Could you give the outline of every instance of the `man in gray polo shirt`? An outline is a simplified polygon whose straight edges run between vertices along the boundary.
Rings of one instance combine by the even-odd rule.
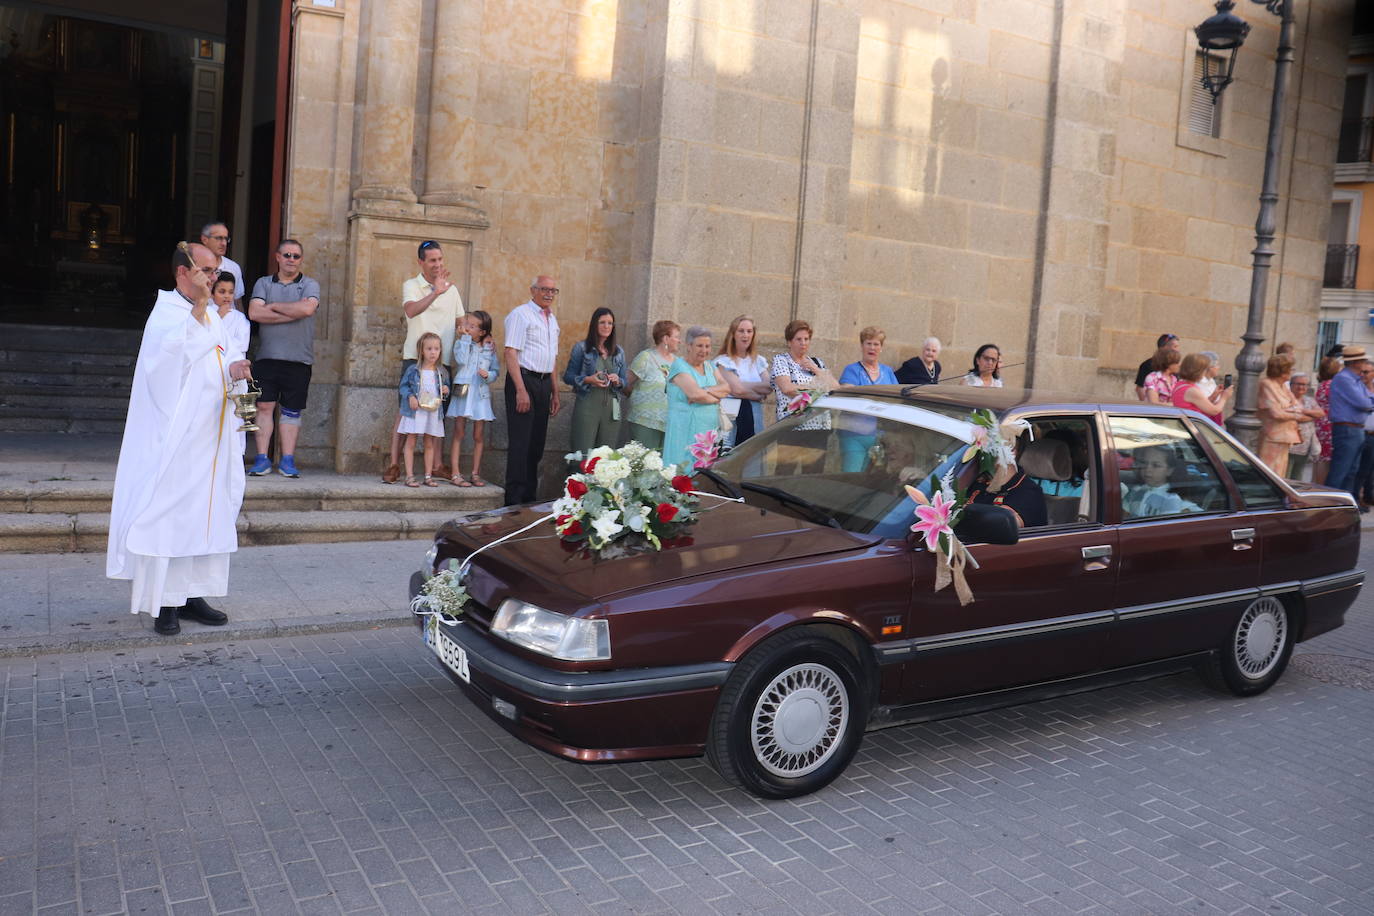
[[[302,273],[303,247],[295,239],[284,239],[276,246],[277,274],[257,279],[249,303],[248,317],[259,324],[259,342],[254,375],[263,390],[258,405],[255,460],[248,474],[262,477],[271,472],[272,466],[267,454],[274,428],[273,413],[279,402],[281,409],[278,470],[284,477],[300,477],[294,459],[302,412],[306,405],[313,361],[314,317],[319,305],[319,284]]]

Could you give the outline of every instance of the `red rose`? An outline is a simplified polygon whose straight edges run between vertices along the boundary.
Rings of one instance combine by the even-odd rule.
[[[584,473],[592,473],[596,465],[599,461],[601,457],[597,456],[584,460],[581,465],[581,471]]]
[[[567,535],[574,535],[581,534],[583,531],[579,521],[573,520],[567,527],[562,530],[562,534]]]
[[[669,523],[679,512],[679,508],[668,503],[660,503],[657,507],[657,512],[658,520],[662,523]]]
[[[588,488],[586,484],[579,480],[571,477],[567,480],[566,486],[566,490],[569,497],[576,499],[580,498],[588,492]]]
[[[671,484],[672,488],[681,493],[688,494],[693,492],[693,487],[690,476],[684,475],[677,475],[672,479]]]

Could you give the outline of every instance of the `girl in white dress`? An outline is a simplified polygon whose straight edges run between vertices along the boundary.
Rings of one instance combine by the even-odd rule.
[[[459,334],[453,348],[455,394],[449,403],[448,416],[455,418],[450,460],[453,475],[449,482],[459,487],[486,486],[480,474],[486,424],[495,419],[491,404],[491,387],[499,373],[499,359],[492,334],[492,317],[483,310],[474,310],[459,318]],[[461,451],[467,420],[472,420],[473,442],[472,474],[465,479],[461,471]]]
[[[440,410],[443,400],[449,393],[447,371],[439,362],[443,343],[437,334],[428,331],[417,340],[417,363],[407,368],[400,383],[400,409],[402,417],[398,431],[405,436],[404,457],[407,487],[419,487],[413,472],[413,454],[417,436],[424,436],[424,485],[431,487],[437,486],[432,477],[433,468],[441,451],[444,432],[444,421]]]
[[[229,343],[229,350],[236,360],[245,357],[250,344],[251,326],[245,315],[234,306],[235,279],[234,274],[222,270],[212,288],[211,299],[224,326]],[[243,393],[247,391],[247,381],[238,381],[233,384],[232,393]],[[241,432],[238,435],[241,454],[245,450],[246,434]]]

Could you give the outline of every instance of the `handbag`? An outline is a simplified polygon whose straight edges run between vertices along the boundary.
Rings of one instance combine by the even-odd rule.
[[[735,416],[726,412],[724,405],[724,401],[718,402],[719,418],[718,428],[722,434],[728,434],[733,430],[735,423]]]

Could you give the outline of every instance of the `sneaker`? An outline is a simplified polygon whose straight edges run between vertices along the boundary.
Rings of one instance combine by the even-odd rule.
[[[281,458],[278,468],[279,473],[288,478],[299,478],[300,474],[295,465],[293,455],[284,455]]]
[[[264,476],[270,473],[272,469],[272,464],[266,454],[257,454],[254,463],[248,471],[249,476]]]

